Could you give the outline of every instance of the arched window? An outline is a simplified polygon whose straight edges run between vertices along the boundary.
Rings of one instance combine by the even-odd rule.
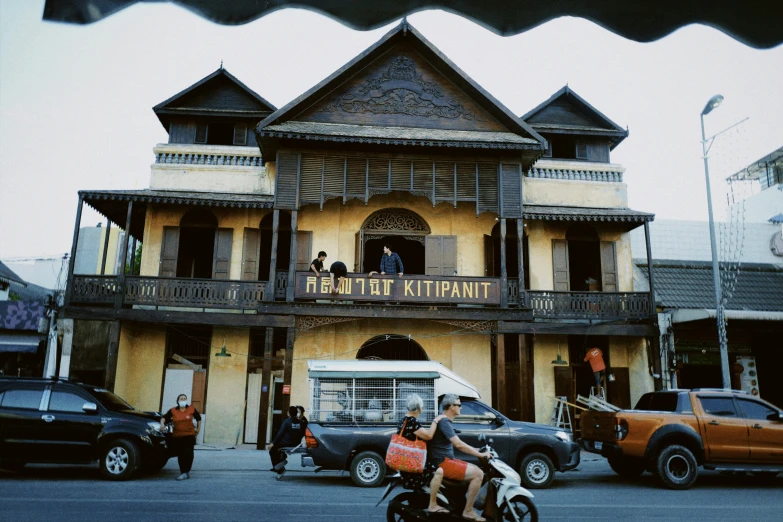
[[[393,334],[377,335],[366,342],[365,342],[358,352],[356,358],[361,359],[388,360],[420,360],[424,361],[429,360],[425,351],[419,344],[408,336]]]
[[[430,234],[430,228],[426,221],[417,214],[407,209],[395,208],[389,208],[377,211],[370,215],[364,222],[360,231],[357,235],[357,251],[354,270],[360,272],[378,271],[384,244],[389,244],[392,251],[400,254],[406,274],[425,274],[425,236]]]

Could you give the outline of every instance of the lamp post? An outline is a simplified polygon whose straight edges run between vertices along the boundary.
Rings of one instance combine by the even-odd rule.
[[[708,141],[705,134],[704,117],[721,104],[724,98],[722,95],[714,95],[706,104],[700,115],[702,136],[703,156],[705,172],[707,196],[713,275],[716,310],[716,317],[720,349],[720,353],[723,387],[727,389],[731,389],[727,344],[727,338],[723,311],[722,296],[714,219],[712,205],[708,161]]]

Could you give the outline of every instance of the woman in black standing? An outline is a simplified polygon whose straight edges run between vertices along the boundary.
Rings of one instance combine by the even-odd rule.
[[[177,455],[181,474],[175,480],[185,480],[190,478],[189,474],[191,470],[194,457],[194,448],[201,423],[201,415],[188,401],[186,394],[180,394],[177,398],[177,405],[169,410],[161,419],[161,430],[167,422],[173,423],[173,432],[169,443],[173,453]],[[194,419],[197,424],[194,426]]]

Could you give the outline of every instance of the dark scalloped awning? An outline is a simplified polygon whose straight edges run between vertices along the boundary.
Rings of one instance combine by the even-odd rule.
[[[85,202],[118,226],[124,228],[126,224],[127,214],[127,202],[134,201],[130,231],[133,237],[142,239],[146,213],[146,205],[150,203],[164,205],[174,205],[257,209],[258,208],[273,208],[273,197],[267,195],[174,191],[136,190],[94,191],[79,191]]]
[[[630,229],[647,222],[654,221],[654,214],[646,213],[625,208],[603,208],[524,205],[523,215],[525,220],[562,221],[583,222],[615,222],[628,224]]]
[[[735,0],[632,0],[560,0],[538,1],[502,0],[404,0],[393,2],[372,2],[365,0],[230,0],[176,0],[176,4],[218,24],[237,25],[247,23],[284,7],[305,8],[325,14],[355,29],[366,30],[377,28],[414,12],[429,9],[440,9],[462,15],[503,36],[519,34],[555,18],[567,16],[584,18],[628,39],[640,42],[655,41],[686,25],[698,23],[716,28],[748,46],[759,48],[771,48],[783,42],[783,1],[750,0],[743,2]],[[83,24],[95,22],[144,0],[46,0],[43,20]]]

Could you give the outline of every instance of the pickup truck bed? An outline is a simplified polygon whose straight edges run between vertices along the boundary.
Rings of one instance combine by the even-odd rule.
[[[615,472],[626,478],[637,477],[646,471],[654,472],[665,486],[674,489],[687,489],[696,481],[699,466],[709,469],[741,470],[772,476],[783,471],[783,423],[781,410],[759,399],[743,393],[719,390],[672,390],[645,394],[634,409],[615,412],[590,411],[583,413],[581,422],[582,434],[581,445],[585,450],[604,455]]]

